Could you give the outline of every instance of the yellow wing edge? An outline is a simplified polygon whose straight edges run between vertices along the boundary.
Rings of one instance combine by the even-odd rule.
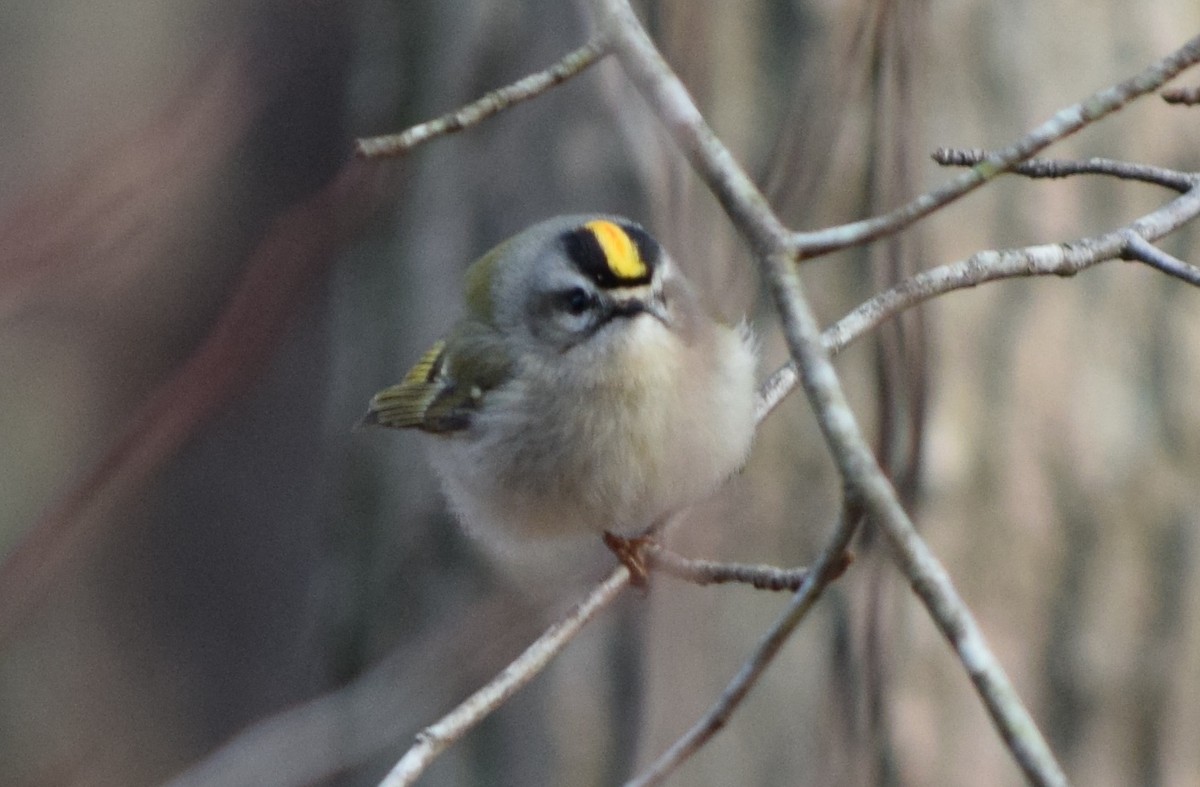
[[[401,382],[380,391],[373,396],[369,404],[368,411],[362,422],[363,425],[375,425],[392,428],[430,428],[427,415],[430,406],[444,389],[445,384],[441,374],[444,361],[445,340],[438,340],[409,371]]]

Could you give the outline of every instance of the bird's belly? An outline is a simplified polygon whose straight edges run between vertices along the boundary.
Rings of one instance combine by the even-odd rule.
[[[624,361],[642,372],[635,376],[609,372],[604,378],[566,386],[561,379],[525,381],[524,387],[496,391],[495,407],[479,415],[466,433],[435,441],[433,460],[454,508],[470,530],[512,542],[609,530],[624,534],[638,533],[666,515],[702,497],[742,465],[753,433],[753,354],[738,338],[729,344],[729,363],[716,365],[708,375],[695,375],[695,364],[664,364],[655,359],[628,358]],[[637,351],[654,352],[653,346],[641,336]]]

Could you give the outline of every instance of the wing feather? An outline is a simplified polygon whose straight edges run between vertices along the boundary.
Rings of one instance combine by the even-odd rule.
[[[487,392],[507,379],[510,366],[507,355],[499,345],[493,332],[483,325],[460,325],[455,337],[455,362],[451,364],[446,349],[446,340],[440,340],[429,349],[398,384],[378,392],[372,399],[363,423],[393,428],[414,428],[433,433],[451,433],[468,428],[473,414],[480,407]],[[462,367],[471,370],[467,380],[459,379]]]

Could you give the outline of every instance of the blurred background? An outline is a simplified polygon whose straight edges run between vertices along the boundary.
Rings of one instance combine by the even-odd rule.
[[[557,0],[360,2],[16,0],[0,7],[0,681],[0,783],[8,785],[374,784],[420,730],[489,678],[612,566],[600,543],[581,545],[578,559],[535,576],[484,553],[454,526],[423,458],[419,435],[354,429],[372,392],[395,381],[460,312],[459,275],[472,259],[509,234],[556,212],[624,213],[650,226],[728,319],[751,318],[763,337],[765,376],[784,356],[747,250],[611,62],[474,130],[427,144],[400,162],[354,162],[353,137],[401,130],[552,62],[587,37],[583,8]],[[1137,266],[1113,262],[1072,279],[1004,282],[943,298],[841,354],[843,380],[885,464],[1074,781],[1093,784],[1200,784],[1200,377],[1200,292]],[[927,156],[935,146],[1001,147],[1063,106],[1134,73],[1200,30],[1195,0],[1002,2],[659,0],[641,6],[653,33],[715,126],[794,227],[815,228],[876,213],[947,178]],[[675,777],[676,784],[1018,784],[1021,780],[957,663],[868,531],[856,546],[859,561],[822,601],[730,725]],[[747,589],[686,587],[666,578],[604,613],[545,674],[434,764],[425,785],[613,784],[666,748],[712,701],[787,600]],[[810,264],[804,278],[820,316],[829,323],[896,277],[990,248],[1069,239],[1124,224],[1167,198],[1153,188],[1092,178],[1035,183],[1009,177],[894,240]],[[838,481],[799,394],[764,423],[749,468],[674,533],[672,546],[698,557],[798,565],[810,562],[836,517]],[[1198,113],[1150,99],[1054,148],[1054,155],[1112,157],[1200,169]],[[1196,263],[1197,226],[1162,245]]]

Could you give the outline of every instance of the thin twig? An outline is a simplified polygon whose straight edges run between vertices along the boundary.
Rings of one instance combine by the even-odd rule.
[[[854,341],[898,314],[938,295],[999,279],[1052,274],[1060,276],[1071,275],[1092,265],[1122,256],[1125,233],[1137,227],[1134,237],[1156,240],[1172,232],[1196,216],[1197,197],[1193,195],[1172,202],[1121,230],[1055,246],[1032,246],[1021,249],[980,253],[967,260],[936,267],[905,280],[866,301],[822,333],[823,347],[834,356]],[[1140,181],[1185,193],[1200,185],[1200,174],[1101,158],[1083,160],[1031,160],[1013,167],[1012,172],[1030,177],[1063,177],[1073,174],[1100,174]],[[760,385],[756,414],[759,423],[793,391],[799,379],[794,360],[779,368]],[[940,148],[932,157],[945,166],[972,166],[987,157],[984,150]],[[1193,284],[1196,267],[1177,259],[1174,265],[1164,260],[1174,259],[1155,249],[1158,253],[1151,259],[1136,258]],[[1050,251],[1061,247],[1062,257]],[[1154,260],[1165,261],[1157,266]]]
[[[1166,103],[1188,106],[1200,105],[1200,84],[1195,86],[1171,88],[1161,91],[1160,95]]]
[[[1122,257],[1133,237],[1154,241],[1163,237],[1200,215],[1200,188],[1179,196],[1160,208],[1117,230],[1065,243],[1040,245],[1008,250],[980,252],[967,259],[936,267],[920,273],[873,297],[856,308],[824,332],[824,344],[833,351],[840,350],[856,339],[905,310],[939,295],[996,280],[1032,276],[1071,276],[1094,265]]]
[[[916,531],[861,433],[823,344],[818,323],[806,299],[794,264],[798,254],[813,252],[827,241],[843,243],[847,230],[837,230],[816,245],[787,232],[752,182],[704,121],[678,77],[670,70],[626,0],[594,0],[598,18],[625,70],[678,145],[756,251],[780,315],[790,353],[797,364],[799,376],[853,503],[860,504],[888,538],[894,557],[963,664],[1012,755],[1030,780],[1038,784],[1066,784],[1065,776],[943,568]],[[1027,157],[1049,142],[1042,137],[1065,134],[1112,109],[1103,109],[1107,95],[1116,93],[1116,107],[1146,87],[1138,84],[1103,92],[1087,107],[1056,116],[1056,121],[1026,138],[1012,162]],[[925,202],[949,199],[937,193],[911,203],[912,217],[901,213],[875,221],[896,230],[932,209]],[[1200,41],[1197,37],[1186,56],[1200,60]],[[971,170],[981,182],[988,177],[987,165]],[[860,239],[874,236],[872,227],[864,227]],[[967,180],[963,193],[978,184]]]
[[[784,569],[773,565],[720,562],[685,557],[654,542],[650,542],[643,547],[643,554],[651,568],[673,577],[699,585],[731,583],[747,584],[761,590],[797,592],[810,574],[807,568]],[[835,574],[840,575],[849,565],[852,559],[848,553]]]
[[[368,158],[389,157],[403,155],[415,146],[433,138],[469,128],[514,105],[538,96],[590,67],[604,56],[605,49],[600,39],[593,39],[583,46],[569,53],[552,66],[489,93],[469,104],[435,119],[421,123],[397,134],[358,139],[355,150],[359,156]]]
[[[851,506],[846,506],[830,540],[783,613],[765,634],[754,651],[707,712],[645,771],[627,783],[626,787],[646,787],[660,783],[682,763],[707,743],[725,724],[820,596],[825,587],[842,573],[848,564],[847,549],[858,525],[859,515]]]
[[[1107,233],[1058,244],[1039,245],[1007,250],[980,252],[967,259],[935,267],[917,274],[870,298],[823,331],[822,344],[828,353],[835,355],[882,324],[905,311],[940,295],[997,280],[1036,276],[1071,276],[1090,267],[1119,258],[1143,262],[1191,284],[1200,285],[1200,268],[1166,254],[1148,243],[1166,236],[1200,215],[1200,189],[1189,192],[1124,227]],[[757,412],[760,422],[793,390],[798,381],[795,363],[789,362],[775,371],[761,386]],[[1180,172],[1199,188],[1200,180],[1197,176]]]
[[[1166,168],[1124,161],[1096,157],[1083,160],[1049,159],[1031,159],[1011,167],[1008,172],[1032,178],[1061,178],[1084,174],[1112,176],[1120,179],[1138,181],[1160,186],[1184,193],[1196,184],[1197,179],[1194,174]],[[967,167],[976,165],[987,159],[989,152],[981,149],[940,148],[931,155],[934,161],[942,166]]]
[[[676,78],[659,50],[646,33],[627,1],[592,0],[601,32],[613,52],[619,55],[623,69],[642,94],[647,103],[671,133],[674,141],[757,252],[766,254],[774,238],[787,237],[788,231],[770,208],[765,197],[704,119],[681,81]],[[671,79],[659,78],[671,74]]]
[[[418,659],[427,664],[444,663],[463,653],[463,640],[485,635],[494,646],[497,640],[512,641],[503,612],[508,604],[502,597],[490,597],[461,611],[452,627],[442,627],[428,635],[407,639],[348,683],[316,697],[286,707],[272,715],[258,719],[165,783],[161,787],[224,787],[228,785],[272,785],[278,787],[340,783],[337,778],[371,758],[392,750],[400,737],[411,734],[405,712],[428,697],[418,688],[400,692],[396,688],[404,683],[407,667]]]
[[[921,218],[958,199],[1004,171],[1089,124],[1121,108],[1134,99],[1154,91],[1185,69],[1200,61],[1200,36],[1196,36],[1179,49],[1151,65],[1141,73],[1114,86],[1098,91],[1075,105],[1062,109],[1011,146],[991,153],[982,161],[936,190],[926,193],[884,215],[816,231],[795,233],[791,240],[792,250],[802,259],[808,259],[877,239],[905,228]]]
[[[1125,233],[1126,245],[1122,255],[1124,259],[1141,261],[1167,274],[1194,286],[1200,286],[1200,268],[1177,258],[1163,251],[1150,243],[1136,232],[1129,231]]]
[[[380,787],[397,787],[412,784],[439,754],[536,676],[595,615],[609,604],[629,583],[630,575],[627,568],[619,566],[562,620],[550,628],[529,646],[494,679],[473,694],[448,714],[419,733],[414,744],[380,783]]]

